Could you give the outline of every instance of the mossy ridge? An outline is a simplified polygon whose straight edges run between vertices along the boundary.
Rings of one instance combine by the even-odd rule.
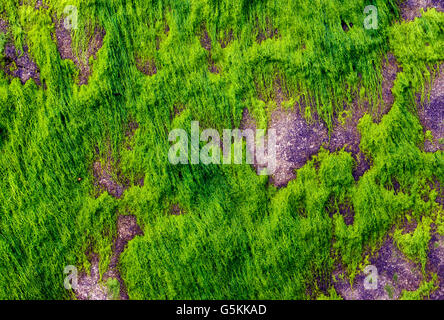
[[[135,1],[74,1],[80,10],[79,31],[92,21],[107,30],[103,46],[100,50],[88,85],[78,87],[73,78],[74,68],[72,62],[61,60],[52,37],[52,14],[62,15],[64,2],[45,1],[49,8],[35,11],[31,2],[19,8],[15,1],[3,1],[16,46],[21,48],[26,40],[41,72],[42,87],[29,80],[23,87],[17,79],[9,83],[0,72],[1,125],[7,132],[0,159],[1,177],[0,297],[37,299],[70,298],[63,286],[63,268],[68,264],[81,265],[87,263],[84,251],[91,246],[99,252],[103,273],[111,253],[109,248],[116,223],[115,209],[130,210],[146,225],[145,236],[133,240],[123,255],[122,270],[131,298],[303,298],[329,292],[329,278],[334,262],[330,255],[332,242],[351,272],[355,272],[365,247],[375,245],[397,219],[410,209],[421,214],[428,208],[417,197],[419,184],[435,175],[443,183],[443,154],[422,154],[417,145],[423,137],[412,107],[412,96],[429,79],[422,75],[429,66],[441,61],[442,14],[433,12],[413,22],[419,37],[426,37],[434,54],[414,60],[397,44],[410,41],[402,36],[411,25],[389,26],[398,13],[393,1],[375,1],[381,16],[380,29],[366,33],[361,28],[365,1],[320,1],[315,5],[309,1],[287,1],[277,8],[274,2],[190,2],[156,1],[139,3]],[[247,165],[238,167],[198,166],[173,167],[165,160],[168,148],[167,132],[176,124],[188,129],[191,120],[198,120],[206,126],[219,129],[237,126],[244,110],[257,93],[253,84],[256,78],[269,87],[277,73],[283,76],[290,91],[315,101],[316,110],[328,124],[333,112],[351,92],[364,86],[363,97],[376,104],[378,100],[381,56],[390,48],[404,68],[395,85],[395,105],[378,125],[367,116],[361,121],[362,147],[374,160],[373,166],[356,185],[350,178],[353,163],[346,152],[320,155],[322,171],[311,162],[298,171],[298,179],[278,191],[271,187]],[[96,144],[101,149],[109,144],[115,155],[120,154],[125,172],[145,172],[145,186],[127,189],[123,199],[116,200],[107,195],[91,199],[92,178],[89,172]],[[351,196],[355,212],[354,224],[347,227],[339,214],[330,219],[325,208],[329,196],[342,197],[344,192]],[[200,45],[197,32],[204,20],[214,47],[213,55],[224,72],[210,77],[206,63],[207,53]],[[132,151],[121,149],[125,124],[134,117],[140,125]],[[135,54],[155,59],[160,67],[158,73],[148,78],[136,69]],[[267,17],[279,31],[280,37],[256,43],[255,24],[266,26]],[[393,175],[408,192],[396,194],[383,186]],[[224,31],[233,29],[234,40],[223,50],[216,40]],[[172,202],[186,206],[186,215],[175,217],[166,215]],[[180,121],[170,122],[176,103],[186,105]],[[345,33],[341,26],[342,20],[355,25]],[[81,47],[85,34],[78,32],[75,42]],[[168,35],[161,35],[164,20],[169,26]],[[156,36],[163,37],[158,51],[155,46]]]

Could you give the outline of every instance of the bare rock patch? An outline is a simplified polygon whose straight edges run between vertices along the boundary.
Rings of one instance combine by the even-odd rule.
[[[9,28],[8,22],[2,19],[0,19],[0,33],[7,33],[7,32]]]
[[[117,169],[117,165],[115,161],[109,156],[104,163],[99,160],[95,161],[93,165],[94,184],[97,190],[98,195],[106,191],[112,196],[116,198],[121,198],[125,189],[128,188],[128,184],[122,184],[115,180],[119,177],[121,177],[121,172]]]
[[[128,300],[128,296],[124,282],[120,274],[118,267],[120,256],[125,249],[129,241],[138,235],[143,235],[143,231],[137,223],[136,217],[132,215],[121,215],[118,217],[117,230],[117,235],[113,243],[111,260],[107,271],[103,275],[102,280],[100,279],[99,264],[99,257],[95,254],[90,254],[90,260],[91,266],[89,275],[84,272],[79,275],[78,286],[74,291],[74,292],[78,300],[110,300],[118,298],[121,300]],[[116,279],[119,283],[119,296],[115,297],[106,284],[109,279]]]
[[[431,293],[430,299],[435,300],[444,300],[444,236],[440,235],[433,231],[431,240],[429,244],[428,259],[426,267],[426,270],[437,274],[438,278],[439,285],[437,290]]]
[[[108,289],[104,284],[100,282],[99,259],[96,254],[92,254],[90,262],[91,263],[90,274],[83,272],[79,275],[77,287],[74,292],[78,300],[109,300],[112,298],[110,293]]]
[[[430,96],[430,101],[427,101],[423,107],[417,101],[418,109],[418,113],[421,124],[423,125],[424,133],[429,129],[433,136],[433,141],[426,139],[424,145],[424,150],[427,152],[435,152],[439,150],[444,150],[444,94],[444,65],[441,65],[439,75],[433,80]]]
[[[20,49],[16,49],[12,43],[6,43],[4,51],[4,58],[5,64],[4,69],[5,73],[11,77],[19,78],[22,84],[25,84],[29,79],[33,79],[37,85],[41,85],[40,78],[40,72],[36,64],[32,59],[29,52],[27,45],[23,45],[23,53]]]
[[[22,84],[25,84],[29,79],[33,79],[37,85],[41,85],[40,76],[40,72],[38,67],[30,55],[28,46],[23,44],[23,51],[15,47],[13,43],[12,35],[10,32],[9,25],[7,21],[0,19],[0,33],[5,35],[5,41],[6,43],[4,47],[3,58],[0,62],[0,66],[7,76],[11,78],[19,78]]]
[[[444,9],[444,5],[442,0],[405,0],[400,6],[401,11],[401,15],[404,20],[411,21],[417,17],[421,17],[421,9],[424,9],[425,12],[429,8],[434,8],[437,10],[442,12]]]
[[[208,63],[208,69],[211,73],[218,74],[220,73],[220,69],[216,64],[212,57],[212,51],[211,53],[212,46],[211,39],[208,34],[208,33],[206,28],[204,24],[202,27],[200,38],[199,38],[201,46],[207,51],[209,52]]]
[[[370,258],[370,264],[376,267],[378,278],[376,289],[366,289],[364,284],[367,276],[364,272],[359,273],[354,280],[352,287],[348,279],[345,275],[344,270],[338,269],[333,272],[335,280],[333,284],[337,292],[346,300],[394,300],[400,297],[403,290],[412,291],[418,289],[423,278],[422,276],[421,269],[419,265],[407,259],[403,254],[393,243],[392,239],[387,237],[378,252]]]
[[[117,230],[117,236],[114,242],[113,248],[113,252],[111,258],[108,271],[103,276],[105,282],[110,278],[117,279],[120,285],[120,290],[119,292],[120,300],[127,300],[129,299],[123,279],[121,277],[118,267],[120,256],[126,248],[128,242],[134,238],[138,235],[143,235],[143,231],[137,223],[137,218],[133,215],[121,215],[118,217]]]
[[[310,158],[318,153],[321,146],[327,142],[327,129],[322,122],[316,121],[312,123],[308,123],[298,111],[294,112],[286,112],[281,109],[277,109],[272,113],[271,122],[268,128],[276,130],[277,138],[276,142],[277,164],[276,172],[273,178],[274,185],[281,186],[287,185],[288,181],[295,178],[294,170],[302,167]]]
[[[97,60],[97,53],[103,44],[103,40],[106,34],[105,29],[98,27],[94,29],[93,33],[88,42],[86,52],[82,52],[81,48],[78,56],[74,51],[71,34],[70,30],[66,29],[64,25],[64,19],[57,20],[57,18],[54,19],[55,27],[55,34],[57,42],[57,47],[62,59],[68,59],[72,60],[79,70],[79,77],[78,81],[79,85],[87,84],[91,72],[91,68],[89,64],[89,59],[92,55]]]
[[[45,3],[44,5],[42,0],[37,0],[35,4],[35,9],[38,10],[42,8],[43,9],[47,9],[49,8]]]
[[[152,76],[156,74],[157,74],[157,67],[154,59],[150,59],[143,61],[142,59],[138,58],[136,58],[136,66],[139,71],[148,76]]]
[[[356,161],[356,165],[353,171],[353,175],[356,181],[370,168],[371,160],[364,155],[359,148],[361,137],[357,129],[358,122],[368,109],[360,106],[355,102],[350,105],[346,105],[343,112],[346,116],[339,114],[334,114],[333,129],[329,132],[325,123],[318,118],[315,114],[309,123],[299,110],[305,110],[305,102],[297,103],[290,109],[285,111],[281,104],[287,99],[288,93],[277,79],[274,85],[272,97],[276,103],[276,107],[271,113],[271,118],[268,125],[268,129],[274,129],[276,133],[276,170],[271,180],[278,187],[286,186],[289,181],[296,178],[295,170],[300,168],[324,147],[332,153],[343,149],[351,153]],[[240,129],[255,129],[256,125],[248,110],[244,110]],[[263,92],[258,91],[259,98],[267,102]],[[261,169],[255,161],[255,169]]]
[[[185,212],[183,208],[178,205],[180,204],[173,204],[170,208],[169,213],[170,215],[174,215],[177,216],[185,214]]]
[[[382,85],[382,104],[383,105],[379,104],[379,108],[374,116],[374,120],[378,122],[380,121],[383,115],[387,114],[390,110],[394,102],[394,98],[392,90],[398,73],[402,71],[402,70],[393,54],[389,52],[387,55],[387,59],[383,59],[382,66],[382,78],[383,76]]]

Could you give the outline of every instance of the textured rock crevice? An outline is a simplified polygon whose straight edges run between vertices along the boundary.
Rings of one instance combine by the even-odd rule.
[[[23,51],[16,49],[14,45],[8,42],[5,46],[5,50],[4,54],[5,60],[5,65],[4,70],[6,74],[10,76],[15,78],[19,78],[22,84],[25,84],[28,80],[33,79],[37,85],[41,85],[40,78],[40,72],[36,64],[32,59],[29,52],[29,48],[25,44],[23,47]]]

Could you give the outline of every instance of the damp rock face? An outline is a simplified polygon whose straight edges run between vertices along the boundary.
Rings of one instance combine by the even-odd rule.
[[[437,10],[442,12],[444,9],[444,3],[440,0],[406,0],[400,5],[401,11],[401,15],[404,20],[412,21],[417,17],[421,17],[421,9],[425,9],[423,10],[427,12],[427,8],[434,8]]]
[[[55,19],[55,34],[57,42],[57,47],[62,59],[71,59],[79,69],[79,85],[87,84],[91,71],[89,64],[89,59],[92,55],[97,60],[97,53],[103,44],[103,40],[106,34],[105,30],[102,28],[96,27],[91,38],[89,40],[86,52],[79,51],[79,57],[75,54],[72,42],[71,31],[65,28],[64,19],[59,20]]]
[[[4,54],[5,66],[5,73],[12,77],[19,78],[22,84],[25,84],[28,80],[33,79],[37,85],[41,85],[40,78],[40,74],[39,70],[37,66],[30,56],[28,47],[25,44],[23,47],[23,53],[21,50],[17,50],[13,44],[7,43],[5,46]]]
[[[432,84],[432,87],[430,95],[430,101],[426,101],[425,105],[421,106],[418,102],[418,115],[425,132],[426,130],[430,130],[433,136],[433,141],[426,140],[424,146],[425,152],[434,152],[440,150],[444,150],[444,145],[443,141],[444,137],[444,73],[443,69],[444,65],[441,65],[440,73]]]
[[[211,39],[208,34],[207,30],[205,26],[202,27],[201,35],[199,40],[201,45],[205,50],[209,52],[208,63],[208,70],[212,73],[217,74],[221,73],[218,67],[216,66],[215,62],[212,57],[212,51],[211,53],[212,46]]]
[[[281,186],[287,185],[288,181],[295,178],[294,170],[302,167],[312,156],[317,154],[321,146],[327,142],[327,129],[319,120],[309,124],[301,115],[299,112],[285,112],[278,108],[272,115],[272,119],[269,128],[276,130],[276,144],[277,166],[273,179],[274,185]]]
[[[373,283],[374,287],[365,285],[365,280],[368,274],[362,272],[356,276],[352,288],[347,278],[341,279],[339,276],[345,272],[337,270],[333,273],[336,280],[333,284],[337,293],[346,300],[392,300],[400,297],[403,290],[412,291],[418,289],[422,280],[422,275],[420,266],[408,260],[393,243],[392,239],[388,238],[383,244],[381,248],[376,255],[370,258],[370,264],[376,268],[378,281]]]

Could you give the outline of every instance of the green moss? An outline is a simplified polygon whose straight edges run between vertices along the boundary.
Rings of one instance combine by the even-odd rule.
[[[109,278],[106,283],[106,287],[110,295],[112,300],[118,300],[120,296],[120,284],[118,280],[114,278]]]
[[[374,247],[397,221],[410,211],[417,217],[428,216],[437,206],[421,198],[423,186],[434,177],[444,184],[443,153],[426,154],[418,148],[425,137],[413,106],[413,94],[422,90],[437,70],[433,66],[442,61],[442,13],[431,10],[411,23],[395,23],[398,11],[394,1],[375,0],[380,18],[378,31],[362,29],[366,1],[279,1],[111,1],[45,1],[49,9],[34,10],[35,1],[28,1],[21,7],[17,1],[7,0],[0,3],[0,12],[5,11],[15,46],[20,49],[26,43],[40,71],[41,87],[30,80],[23,86],[17,78],[11,81],[0,71],[0,126],[2,130],[0,164],[0,298],[29,299],[67,299],[71,296],[63,286],[65,265],[88,266],[85,251],[90,249],[99,254],[101,274],[106,270],[111,256],[112,240],[116,235],[117,212],[133,212],[144,227],[144,234],[130,242],[121,259],[120,269],[131,298],[142,299],[221,299],[307,299],[307,291],[320,298],[326,289],[331,299],[337,296],[329,285],[334,262],[332,252],[339,256],[352,277],[357,273],[365,247]],[[172,166],[168,162],[168,132],[175,128],[189,129],[191,121],[199,121],[202,127],[221,129],[239,127],[244,108],[248,108],[260,128],[266,128],[270,118],[270,110],[276,106],[273,83],[278,77],[289,91],[287,109],[297,101],[305,103],[304,114],[312,121],[316,113],[331,129],[333,112],[342,112],[343,102],[358,94],[361,103],[368,99],[373,109],[380,103],[381,61],[390,49],[403,68],[395,83],[393,109],[378,123],[373,123],[369,114],[360,120],[361,148],[373,161],[372,168],[356,183],[351,173],[355,164],[351,155],[344,151],[332,154],[324,150],[297,172],[297,179],[278,191],[248,165],[235,166],[197,165]],[[91,60],[92,73],[86,86],[76,85],[77,72],[72,62],[61,59],[52,36],[54,13],[60,18],[66,4],[78,6],[79,28],[72,32],[75,52],[82,58],[92,31],[99,26],[107,31],[96,60]],[[96,157],[95,146],[120,161],[124,175],[132,178],[144,176],[144,185],[129,187],[121,200],[105,194],[95,199],[91,166]],[[339,204],[347,200],[354,209],[354,223],[347,226],[339,213],[329,216],[330,199]],[[219,75],[210,74],[208,66],[209,53],[200,45],[199,36],[204,23],[212,43],[212,57],[222,71]],[[154,59],[158,73],[146,77],[136,67],[136,57]],[[139,124],[129,151],[124,146],[126,124],[132,119]],[[267,28],[267,19],[280,36],[257,43],[258,28]],[[400,241],[423,257],[424,238],[418,234],[418,241]],[[186,211],[184,216],[168,216],[170,205],[179,203]],[[223,49],[219,42],[221,36],[232,29],[233,40]],[[402,192],[396,193],[386,187],[395,179],[399,181]],[[347,33],[341,27],[341,20],[354,25]],[[185,108],[179,116],[174,111],[178,103]]]
[[[431,238],[430,229],[431,219],[424,217],[417,227],[413,233],[402,234],[401,230],[396,230],[394,234],[394,240],[397,245],[400,249],[406,256],[414,261],[419,262],[422,267],[422,271],[425,272],[425,267],[427,260],[428,244]]]

